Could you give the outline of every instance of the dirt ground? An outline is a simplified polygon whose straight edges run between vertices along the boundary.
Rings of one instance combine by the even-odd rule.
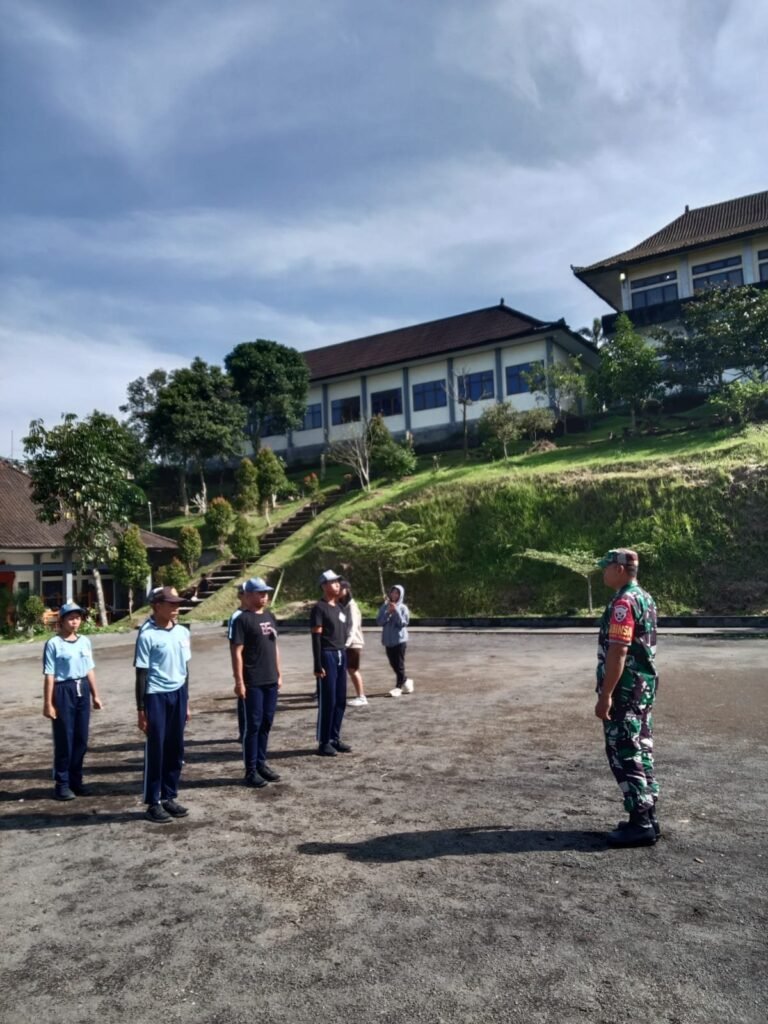
[[[112,636],[96,640],[97,671],[106,708],[93,716],[86,775],[96,794],[65,806],[50,799],[51,725],[41,717],[40,647],[12,648],[0,655],[0,741],[4,752],[2,786],[2,1020],[8,1024],[144,1022],[219,1024],[350,1022],[498,1022],[608,1024],[640,1019],[651,1024],[763,1024],[768,1017],[766,974],[766,841],[768,646],[765,640],[661,635],[661,688],[655,729],[664,839],[651,849],[611,851],[603,836],[623,815],[593,712],[594,635],[415,633],[407,657],[416,692],[397,701],[385,696],[392,679],[376,635],[368,634],[364,664],[370,707],[347,710],[344,735],[355,751],[335,759],[316,758],[308,637],[288,634],[282,641],[286,683],[273,732],[270,761],[284,780],[257,792],[243,787],[226,644],[219,628],[194,627],[192,709],[181,797],[191,816],[159,828],[144,821],[140,801],[142,746],[135,724],[130,639]]]

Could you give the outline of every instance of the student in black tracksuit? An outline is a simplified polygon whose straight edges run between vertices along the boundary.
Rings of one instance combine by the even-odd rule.
[[[346,704],[347,672],[346,658],[347,614],[338,602],[341,577],[330,569],[320,575],[319,583],[323,591],[323,598],[313,606],[310,617],[314,674],[318,682],[317,753],[322,756],[330,756],[351,751],[351,746],[341,741],[340,735]]]
[[[231,638],[235,688],[235,693],[244,709],[243,750],[245,769],[245,784],[253,788],[261,788],[268,782],[277,782],[281,777],[266,764],[268,738],[276,711],[278,695],[282,682],[275,616],[266,608],[272,588],[261,578],[255,577],[246,581],[243,587],[244,608],[234,621]]]

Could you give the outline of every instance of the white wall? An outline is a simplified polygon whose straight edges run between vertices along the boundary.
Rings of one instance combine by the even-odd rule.
[[[447,360],[443,360],[427,362],[409,367],[409,379],[411,414],[411,429],[416,430],[434,426],[446,425],[450,422],[448,403],[450,399],[447,394],[445,406],[416,412],[413,405],[413,385],[433,381],[447,381]]]

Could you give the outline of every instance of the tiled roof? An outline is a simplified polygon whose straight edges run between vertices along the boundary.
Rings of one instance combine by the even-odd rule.
[[[576,276],[591,271],[608,268],[678,252],[694,246],[699,246],[768,229],[768,190],[693,210],[686,209],[682,215],[651,236],[629,250],[585,267],[573,267]]]
[[[549,323],[521,313],[501,303],[496,306],[416,325],[405,327],[304,352],[304,357],[310,369],[311,379],[316,381],[331,377],[370,371],[378,368],[479,346],[493,342],[499,342],[559,328],[567,330],[563,321]]]
[[[21,550],[46,550],[66,547],[65,535],[68,527],[66,523],[46,524],[37,520],[36,509],[31,497],[31,480],[25,472],[7,460],[0,459],[0,549]],[[149,550],[174,549],[178,546],[172,539],[141,529],[142,541]]]

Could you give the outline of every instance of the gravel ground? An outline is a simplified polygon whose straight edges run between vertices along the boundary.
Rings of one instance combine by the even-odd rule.
[[[41,717],[40,645],[0,654],[0,742],[5,753],[0,801],[3,881],[2,1021],[12,1024],[144,1022],[223,1024],[327,1021],[613,1024],[639,1018],[651,1024],[763,1024],[768,1017],[766,990],[766,714],[768,646],[764,640],[666,635],[659,641],[662,680],[656,725],[663,839],[652,849],[611,851],[603,837],[622,815],[617,789],[603,757],[600,723],[593,716],[594,635],[418,633],[407,656],[416,693],[390,700],[390,671],[374,634],[369,634],[363,665],[371,706],[347,711],[344,735],[355,751],[335,759],[316,758],[308,635],[283,637],[285,683],[272,739],[270,760],[284,780],[258,792],[243,788],[226,644],[220,627],[193,627],[192,720],[181,797],[191,816],[161,828],[143,821],[140,799],[142,745],[135,725],[130,637],[96,639],[97,673],[106,708],[93,716],[86,768],[95,795],[64,806],[51,800],[49,723]]]

